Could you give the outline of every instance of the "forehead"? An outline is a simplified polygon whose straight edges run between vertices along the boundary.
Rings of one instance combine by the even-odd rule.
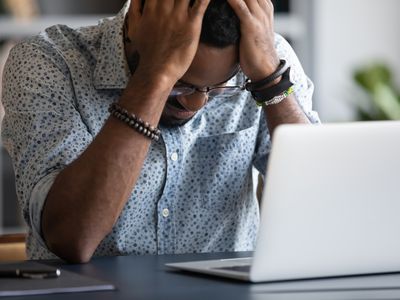
[[[183,81],[198,86],[211,86],[225,81],[234,73],[238,66],[239,62],[238,50],[237,46],[231,46],[224,48],[219,48],[211,47],[200,43],[198,50],[192,63],[188,70],[181,79]]]

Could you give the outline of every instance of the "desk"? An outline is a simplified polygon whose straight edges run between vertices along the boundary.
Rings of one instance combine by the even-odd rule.
[[[242,257],[251,255],[251,253],[226,254],[177,255],[163,256],[136,256],[97,258],[84,265],[62,265],[61,268],[110,282],[116,285],[118,291],[61,294],[44,296],[14,297],[8,299],[15,300],[25,299],[58,300],[75,300],[79,299],[92,300],[124,299],[135,300],[217,300],[292,300],[357,299],[400,299],[400,274],[362,277],[365,284],[362,290],[343,285],[345,288],[340,290],[331,288],[320,280],[312,281],[307,291],[299,287],[299,282],[289,283],[257,284],[251,284],[205,276],[166,270],[165,263],[191,260]],[[377,291],[374,287],[375,281],[381,287]],[[361,280],[358,278],[351,278],[345,280]],[[308,285],[311,281],[303,283],[303,287]]]

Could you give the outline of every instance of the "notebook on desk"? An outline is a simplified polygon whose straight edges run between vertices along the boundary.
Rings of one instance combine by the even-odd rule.
[[[399,193],[400,153],[400,122],[361,122],[357,123],[323,125],[319,126],[287,125],[278,128],[274,136],[262,201],[261,223],[254,256],[250,258],[172,263],[166,265],[170,268],[232,278],[254,282],[301,279],[400,271],[400,198]]]
[[[64,293],[100,291],[114,290],[116,289],[112,284],[93,278],[85,276],[62,269],[60,269],[60,275],[55,278],[38,279],[16,278],[0,278],[0,297],[2,297],[36,295],[53,294]],[[0,264],[0,272],[20,269],[23,270],[50,270],[55,268],[40,263],[28,261],[28,262]]]

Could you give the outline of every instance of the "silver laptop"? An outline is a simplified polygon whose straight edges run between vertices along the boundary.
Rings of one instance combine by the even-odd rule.
[[[238,279],[252,282],[273,281],[390,272],[400,271],[400,122],[362,122],[358,123],[332,124],[318,126],[296,125],[285,125],[278,128],[275,133],[267,173],[268,175],[262,201],[261,222],[254,257],[248,258],[186,262],[166,264],[171,268]]]

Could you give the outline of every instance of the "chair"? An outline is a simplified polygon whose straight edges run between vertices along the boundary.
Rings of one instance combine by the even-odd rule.
[[[22,261],[27,259],[26,252],[26,247],[25,242],[26,234],[8,234],[6,235],[0,235],[0,262]]]

